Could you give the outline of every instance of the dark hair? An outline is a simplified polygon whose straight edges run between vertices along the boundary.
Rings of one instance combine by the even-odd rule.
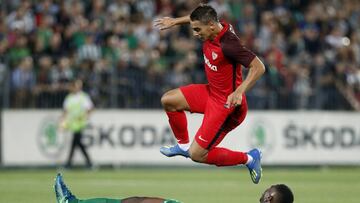
[[[275,189],[279,192],[280,196],[280,202],[283,203],[293,203],[294,199],[293,193],[292,192],[290,188],[284,184],[276,184],[278,185],[274,185]]]
[[[198,6],[195,10],[193,10],[190,16],[191,21],[193,21],[197,20],[204,24],[206,24],[210,22],[211,21],[217,22],[218,20],[217,14],[215,10],[215,9],[208,5],[200,5],[202,6]]]

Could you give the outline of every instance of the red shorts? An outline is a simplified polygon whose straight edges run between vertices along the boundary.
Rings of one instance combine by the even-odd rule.
[[[203,120],[201,125],[198,131],[195,136],[195,139],[198,144],[205,149],[209,150],[218,145],[222,141],[226,134],[235,128],[242,123],[245,118],[247,111],[247,107],[246,98],[244,95],[241,105],[237,107],[227,108],[224,107],[225,104],[214,101],[209,95],[209,86],[205,84],[193,84],[181,87],[179,87],[190,107],[190,111],[193,113],[200,113],[204,114]]]

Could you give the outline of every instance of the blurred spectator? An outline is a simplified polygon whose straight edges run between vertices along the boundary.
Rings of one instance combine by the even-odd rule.
[[[105,44],[106,45],[102,46],[101,54],[102,52],[102,58],[103,58],[109,63],[112,65],[115,65],[120,59],[123,50],[121,50],[119,37],[116,35],[110,34],[112,35],[108,35],[104,40],[105,40]]]
[[[230,16],[228,16],[230,13],[230,5],[224,0],[212,0],[214,1],[210,1],[209,4],[211,6],[215,9],[218,15],[221,19],[230,19]]]
[[[19,30],[20,32],[29,33],[34,30],[34,18],[33,14],[30,9],[31,5],[30,1],[24,0],[17,9],[9,13],[10,14],[6,17],[6,21],[8,26],[10,30]]]
[[[10,66],[15,66],[23,59],[27,57],[31,57],[31,50],[29,45],[27,36],[21,34],[14,37],[17,38],[13,40],[15,40],[14,45],[9,47],[6,56],[7,54],[7,59],[9,63]]]
[[[75,78],[75,77],[73,68],[71,60],[67,57],[66,58],[65,56],[58,59],[58,63],[56,67],[52,69],[51,75],[51,79],[53,83],[57,84],[57,86],[66,86],[70,84],[67,84]]]
[[[159,31],[154,28],[151,21],[147,21],[136,27],[138,28],[135,31],[135,35],[138,40],[139,38],[140,43],[145,43],[147,49],[151,49],[155,47],[159,44]]]
[[[297,67],[293,67],[296,75],[296,78],[294,84],[295,108],[298,109],[305,109],[309,107],[309,97],[310,97],[312,93],[311,88],[310,73],[309,69],[310,69],[309,65],[305,63],[301,64],[295,64],[297,63],[293,64]]]
[[[50,56],[41,56],[43,57],[39,58],[38,65],[37,78],[36,76],[37,82],[37,83],[33,91],[34,91],[35,101],[36,107],[45,108],[49,108],[54,107],[55,98],[54,97],[54,90],[52,84],[51,76],[51,72],[53,67],[53,62]]]
[[[152,21],[159,16],[182,16],[188,14],[201,1],[171,0],[71,0],[59,1],[49,0],[23,1],[4,1],[0,13],[0,61],[10,75],[11,87],[10,93],[10,103],[15,107],[31,107],[32,99],[24,100],[24,94],[34,98],[34,105],[39,108],[59,108],[68,90],[68,82],[76,78],[81,78],[84,82],[84,89],[89,93],[96,105],[102,108],[159,108],[161,93],[172,87],[188,83],[204,83],[201,49],[200,43],[193,38],[191,28],[185,25],[170,30],[160,31],[153,28]],[[248,94],[250,107],[257,109],[311,109],[344,110],[356,109],[360,104],[359,76],[360,60],[360,2],[356,0],[285,1],[281,0],[268,1],[230,0],[211,0],[207,2],[218,10],[219,18],[229,21],[240,33],[241,41],[263,59],[267,67],[265,75]],[[28,65],[33,58],[35,66]],[[19,80],[20,75],[28,79]]]
[[[53,20],[51,16],[43,16],[42,20],[39,23],[36,33],[35,51],[38,52],[47,52],[50,48],[50,44],[53,38],[54,32],[53,34],[52,26]]]
[[[33,65],[33,59],[30,57],[24,57],[19,64],[14,70],[11,75],[12,98],[12,106],[16,108],[18,108],[31,107],[32,95],[32,91],[35,85],[35,77]]]
[[[82,62],[84,60],[88,60],[95,61],[101,58],[101,49],[95,43],[95,39],[93,34],[91,33],[87,33],[85,39],[85,43],[79,47],[78,52],[78,58],[79,62]]]

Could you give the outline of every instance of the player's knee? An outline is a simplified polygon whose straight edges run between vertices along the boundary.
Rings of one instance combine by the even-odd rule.
[[[165,93],[161,98],[161,103],[163,107],[166,111],[171,111],[172,107],[171,109],[172,106],[171,97],[169,96]]]
[[[176,104],[176,98],[172,90],[167,92],[161,97],[161,103],[163,107],[166,111],[176,111],[178,110]]]
[[[205,163],[207,158],[207,154],[202,153],[195,151],[189,150],[189,153],[190,157],[194,162]]]

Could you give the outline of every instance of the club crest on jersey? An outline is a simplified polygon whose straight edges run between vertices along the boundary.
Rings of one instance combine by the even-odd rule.
[[[204,55],[204,59],[205,63],[211,70],[216,71],[217,71],[217,66],[214,65],[210,63],[209,59]]]
[[[214,52],[212,52],[212,59],[215,60],[217,59],[218,55]]]

